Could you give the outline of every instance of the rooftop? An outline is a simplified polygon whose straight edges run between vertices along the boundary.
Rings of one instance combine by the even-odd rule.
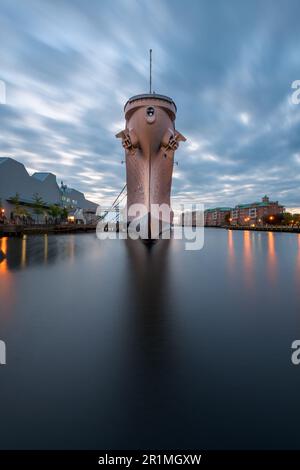
[[[205,210],[205,212],[213,212],[217,211],[224,212],[230,211],[233,209],[229,207],[216,207],[218,208],[213,208]]]
[[[237,208],[249,208],[257,206],[262,207],[268,207],[270,205],[275,204],[279,204],[277,205],[281,206],[277,201],[275,202],[272,201],[268,202],[256,202],[244,204],[240,204],[234,207]]]
[[[32,175],[32,176],[37,179],[41,181],[45,181],[45,180],[49,175],[54,176],[56,176],[49,172],[37,172]]]

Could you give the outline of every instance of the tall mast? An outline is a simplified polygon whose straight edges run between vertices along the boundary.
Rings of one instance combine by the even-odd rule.
[[[150,95],[152,92],[152,49],[150,49]]]

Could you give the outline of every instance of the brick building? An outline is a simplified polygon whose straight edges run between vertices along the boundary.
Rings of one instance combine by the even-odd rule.
[[[230,223],[233,225],[250,225],[254,224],[257,225],[261,225],[269,219],[270,222],[277,216],[284,213],[285,208],[276,201],[270,201],[268,196],[264,195],[261,202],[255,202],[247,204],[243,204],[235,206],[235,208],[231,210],[230,217]]]
[[[232,209],[228,207],[218,207],[220,208],[207,209],[204,213],[204,225],[207,226],[220,226],[228,224],[228,220],[230,217]]]

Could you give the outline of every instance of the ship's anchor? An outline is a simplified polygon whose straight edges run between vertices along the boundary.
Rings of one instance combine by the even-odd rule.
[[[122,145],[124,149],[128,151],[131,155],[135,155],[137,149],[139,145],[138,138],[134,130],[132,129],[129,130],[127,129],[124,130],[116,134],[116,137],[122,139]],[[123,160],[122,163],[124,163]]]
[[[168,130],[165,134],[162,140],[161,147],[164,153],[164,157],[167,158],[168,152],[171,151],[175,152],[178,149],[180,140],[181,141],[186,141],[186,138],[180,133],[176,130],[175,131],[175,135],[171,129],[168,129]]]

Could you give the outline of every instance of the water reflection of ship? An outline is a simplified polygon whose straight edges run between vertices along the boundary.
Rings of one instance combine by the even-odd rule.
[[[129,255],[130,263],[130,272],[132,275],[135,287],[134,290],[138,295],[137,300],[143,312],[152,313],[162,310],[165,298],[166,288],[165,276],[168,265],[168,253],[171,240],[163,240],[158,244],[149,248],[141,244],[137,244],[130,238],[126,240],[126,247]]]
[[[132,338],[135,351],[133,355],[138,361],[145,360],[146,364],[149,360],[156,363],[159,362],[159,369],[165,365],[171,358],[173,349],[172,346],[172,340],[170,332],[172,329],[168,327],[168,313],[171,309],[168,306],[168,274],[169,270],[168,257],[170,245],[173,240],[160,240],[160,243],[153,245],[150,249],[143,244],[136,243],[134,240],[128,239],[126,244],[129,260],[129,283],[127,292],[131,299],[134,298],[135,312],[132,323]],[[142,356],[139,355],[143,352]]]

